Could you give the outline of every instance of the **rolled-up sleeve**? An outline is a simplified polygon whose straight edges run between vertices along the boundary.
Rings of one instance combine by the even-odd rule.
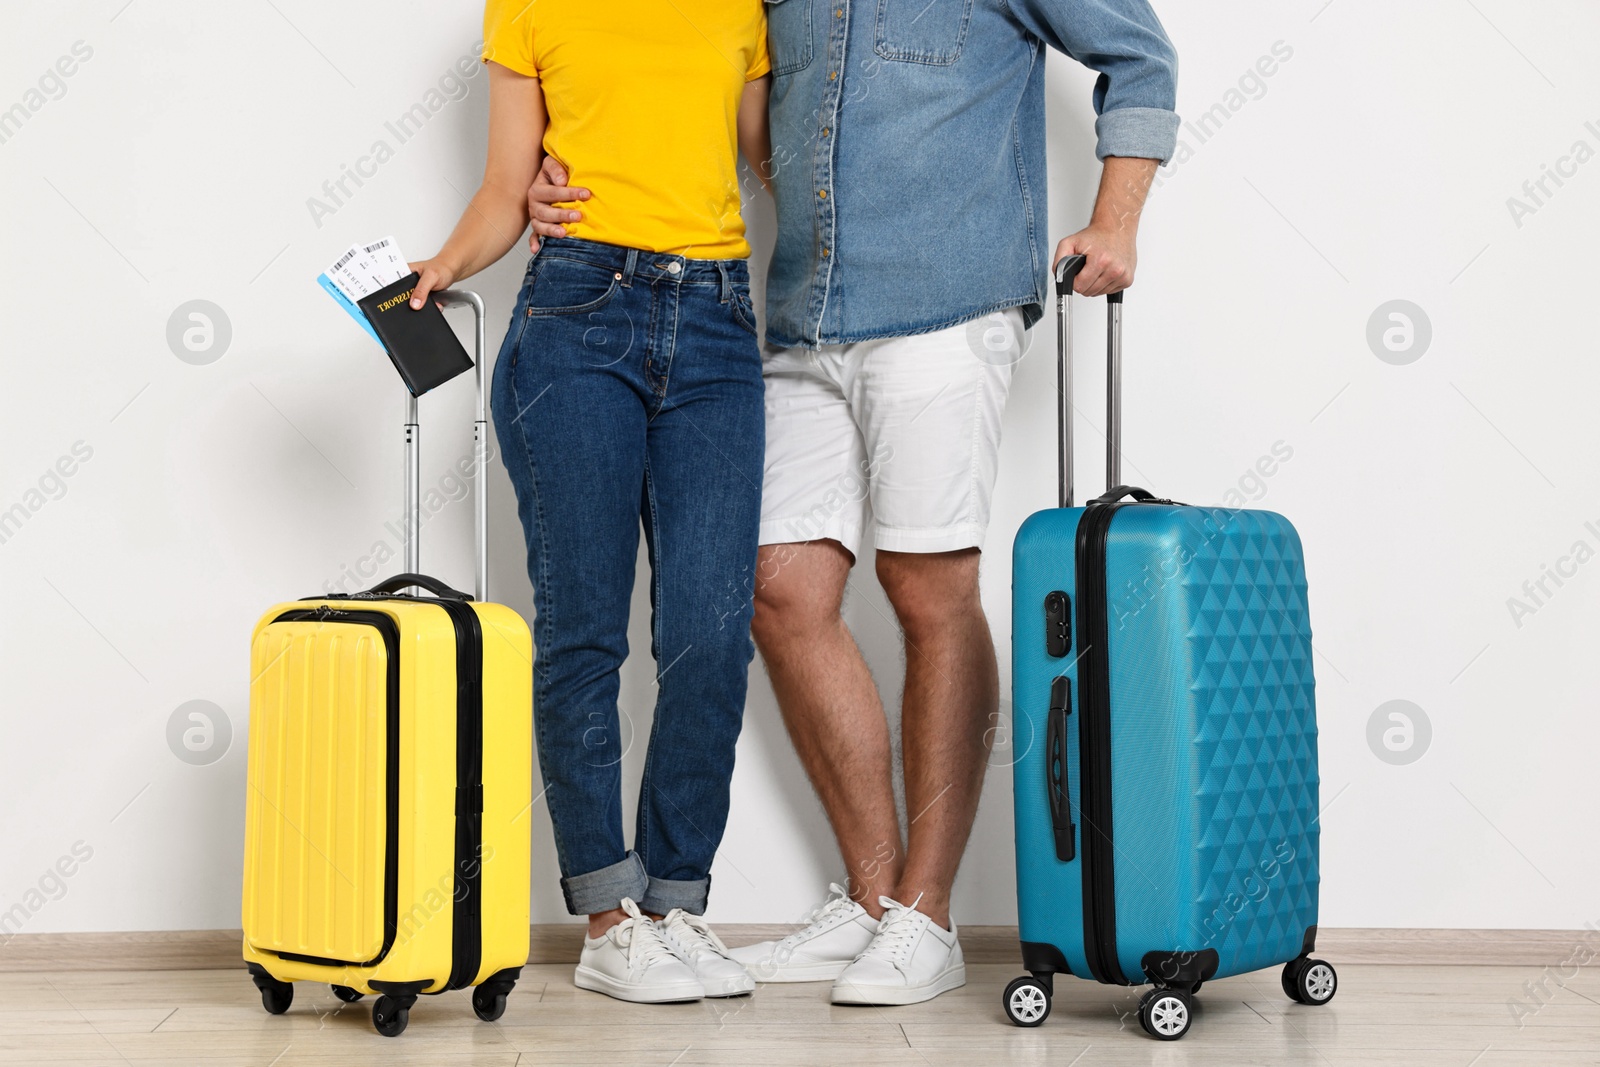
[[[1098,157],[1118,156],[1156,159],[1165,164],[1174,154],[1180,121],[1176,112],[1177,54],[1147,0],[1005,0],[1015,18],[1029,33],[1100,74],[1094,92]]]

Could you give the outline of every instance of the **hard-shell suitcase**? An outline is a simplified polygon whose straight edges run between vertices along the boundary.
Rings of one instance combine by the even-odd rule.
[[[486,602],[486,436],[483,302],[474,293],[442,292],[433,297],[448,306],[471,305],[477,316],[475,461],[476,599],[417,572],[419,507],[417,400],[409,397],[406,437],[406,572],[359,594],[315,597],[276,605],[261,618],[253,633],[242,921],[244,958],[268,1012],[278,1015],[290,1007],[296,981],[324,982],[346,1003],[378,993],[371,1017],[380,1034],[399,1035],[418,996],[473,987],[472,1004],[480,1019],[496,1020],[529,955],[530,835],[523,816],[532,803],[531,638],[524,620],[509,607]]]
[[[1003,995],[1007,1015],[1020,1026],[1038,1025],[1048,1016],[1056,973],[1126,985],[1153,984],[1140,1001],[1140,1023],[1154,1038],[1181,1038],[1193,1019],[1194,995],[1205,981],[1281,964],[1284,993],[1306,1005],[1327,1003],[1338,981],[1331,965],[1313,958],[1318,906],[1318,769],[1311,640],[1300,539],[1286,518],[1268,511],[1183,506],[1119,484],[1121,293],[1109,298],[1107,494],[1073,507],[1071,287],[1084,259],[1070,256],[1056,272],[1060,390],[1060,507],[1032,515],[1014,542],[1013,617],[1014,794],[1020,939],[1026,976],[1012,982]]]

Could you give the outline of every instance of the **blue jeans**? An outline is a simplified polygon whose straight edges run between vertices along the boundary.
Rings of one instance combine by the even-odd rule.
[[[753,646],[750,635],[765,438],[761,362],[744,260],[696,260],[567,238],[547,241],[531,261],[493,378],[492,413],[524,529],[535,607],[534,717],[538,752],[569,910],[574,914],[602,913],[630,896],[645,910],[705,912],[711,864],[723,834]],[[651,565],[652,645],[659,689],[645,762],[632,852],[624,844],[620,777],[623,752],[617,703],[641,525]]]

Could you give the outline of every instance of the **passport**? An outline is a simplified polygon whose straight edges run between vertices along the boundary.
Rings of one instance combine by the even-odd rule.
[[[359,299],[356,303],[381,341],[393,364],[413,396],[419,396],[474,367],[474,363],[446,321],[440,307],[430,299],[421,310],[413,310],[408,302],[420,275],[412,273]]]

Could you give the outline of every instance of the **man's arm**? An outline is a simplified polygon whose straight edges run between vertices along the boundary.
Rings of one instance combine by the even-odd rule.
[[[767,75],[747,82],[743,91],[736,121],[738,147],[764,187],[770,191],[772,174],[771,161],[772,154],[768,118],[768,105],[771,77]]]
[[[1090,225],[1059,243],[1055,255],[1085,254],[1089,261],[1075,284],[1076,292],[1092,296],[1119,291],[1132,283],[1137,262],[1136,243],[1138,223],[1157,167],[1174,153],[1179,120],[1175,111],[1177,56],[1148,0],[1006,0],[1009,11],[1026,32],[1099,72],[1093,101],[1096,112],[1097,155],[1105,165]]]
[[[1073,254],[1085,255],[1087,262],[1074,287],[1079,294],[1092,297],[1120,291],[1132,285],[1137,265],[1136,230],[1159,160],[1112,156],[1104,160],[1101,181],[1091,221],[1087,227],[1061,241],[1056,248],[1054,262]]]

